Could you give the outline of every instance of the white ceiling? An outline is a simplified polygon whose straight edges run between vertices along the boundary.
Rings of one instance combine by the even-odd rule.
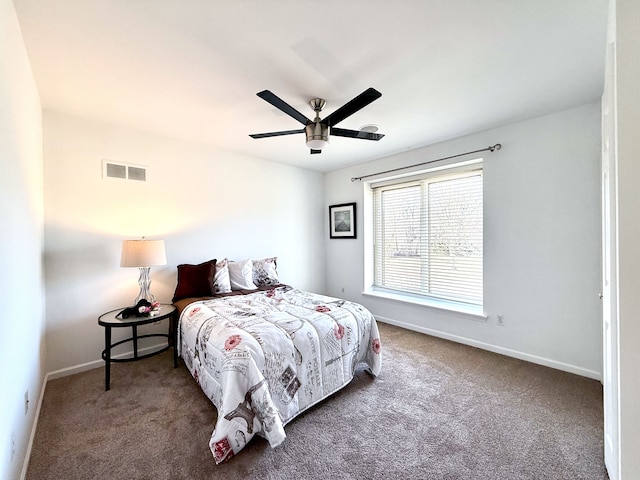
[[[279,0],[14,0],[43,107],[208,144],[226,150],[324,172],[492,127],[587,103],[601,97],[606,36],[607,0]],[[254,140],[247,134],[301,128],[300,124],[255,95],[266,88],[309,117],[314,117],[307,100],[317,96],[327,100],[323,117],[371,86],[383,93],[381,98],[340,123],[341,128],[357,129],[366,124],[377,124],[385,136],[380,142],[334,137],[321,155],[310,155],[302,134]]]

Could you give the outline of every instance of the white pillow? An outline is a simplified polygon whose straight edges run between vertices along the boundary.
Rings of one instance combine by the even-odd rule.
[[[232,291],[230,282],[230,278],[228,265],[228,261],[225,257],[225,259],[221,260],[216,263],[216,267],[215,274],[213,280],[213,292],[216,294],[224,293],[228,293]]]
[[[277,271],[277,257],[272,257],[259,260],[253,260],[253,283],[258,286],[276,285],[280,283]]]
[[[252,279],[253,275],[253,267],[252,260],[235,261],[229,261],[229,272],[231,288],[233,290],[253,290],[257,288]]]

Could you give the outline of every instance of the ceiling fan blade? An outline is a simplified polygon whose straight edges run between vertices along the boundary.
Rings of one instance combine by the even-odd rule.
[[[343,120],[382,96],[382,94],[373,88],[369,88],[332,113],[322,120],[323,124],[330,126],[336,125]]]
[[[300,129],[296,130],[290,130],[286,131],[270,132],[266,133],[250,134],[249,136],[255,139],[271,137],[278,136],[294,134],[299,133],[304,133],[304,129]]]
[[[379,134],[370,132],[346,129],[334,127],[330,129],[330,134],[333,136],[339,136],[344,137],[364,139],[377,141],[384,137],[384,134]]]
[[[310,149],[310,154],[318,154],[322,153],[322,150],[312,149]]]
[[[309,123],[313,123],[307,117],[285,102],[277,96],[268,90],[263,90],[265,91],[258,92],[257,95],[258,96],[293,118],[304,125],[306,125]]]

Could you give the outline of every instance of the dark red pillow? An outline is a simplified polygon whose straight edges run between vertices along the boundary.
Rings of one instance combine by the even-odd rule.
[[[216,260],[214,259],[197,265],[183,264],[177,266],[178,273],[177,278],[177,285],[172,302],[185,298],[194,297],[214,296],[213,285],[213,280],[215,273]]]

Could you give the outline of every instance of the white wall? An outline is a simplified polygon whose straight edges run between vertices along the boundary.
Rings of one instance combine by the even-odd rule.
[[[601,377],[601,305],[597,294],[601,291],[600,162],[600,111],[599,102],[498,128],[330,173],[325,176],[325,201],[327,205],[357,201],[358,231],[363,232],[363,183],[349,181],[353,177],[439,158],[502,143],[502,151],[484,154],[485,313],[490,317],[484,322],[436,310],[363,295],[363,237],[359,232],[357,240],[326,240],[327,270],[327,294],[349,298],[363,304],[382,320],[595,378]],[[505,326],[498,326],[495,319],[498,314],[504,315]]]
[[[615,5],[616,15],[616,85],[618,184],[617,188],[618,236],[618,305],[619,323],[618,327],[619,341],[619,392],[620,476],[623,480],[640,478],[640,436],[638,432],[640,424],[640,383],[638,369],[640,362],[640,191],[640,94],[638,88],[638,79],[640,75],[640,3],[636,0],[617,0]]]
[[[23,464],[44,376],[44,295],[41,264],[43,239],[42,142],[41,108],[12,0],[0,0],[0,30],[2,38],[0,42],[0,207],[0,223],[2,227],[0,238],[0,255],[2,259],[0,273],[0,303],[2,307],[2,343],[0,354],[0,478],[7,479],[19,478]],[[29,411],[25,415],[23,398],[27,390],[30,398]]]
[[[244,259],[277,256],[279,274],[283,282],[309,290],[320,291],[324,288],[323,223],[323,175],[315,172],[242,156],[122,127],[105,124],[44,110],[45,205],[45,260],[46,270],[48,371],[83,365],[101,366],[100,353],[103,348],[103,332],[96,319],[103,312],[132,304],[138,290],[138,269],[119,268],[121,241],[128,238],[163,238],[166,243],[168,266],[151,268],[151,290],[161,301],[170,302],[176,283],[176,264],[198,263],[214,258]],[[148,182],[141,183],[102,178],[102,159],[147,166]]]

